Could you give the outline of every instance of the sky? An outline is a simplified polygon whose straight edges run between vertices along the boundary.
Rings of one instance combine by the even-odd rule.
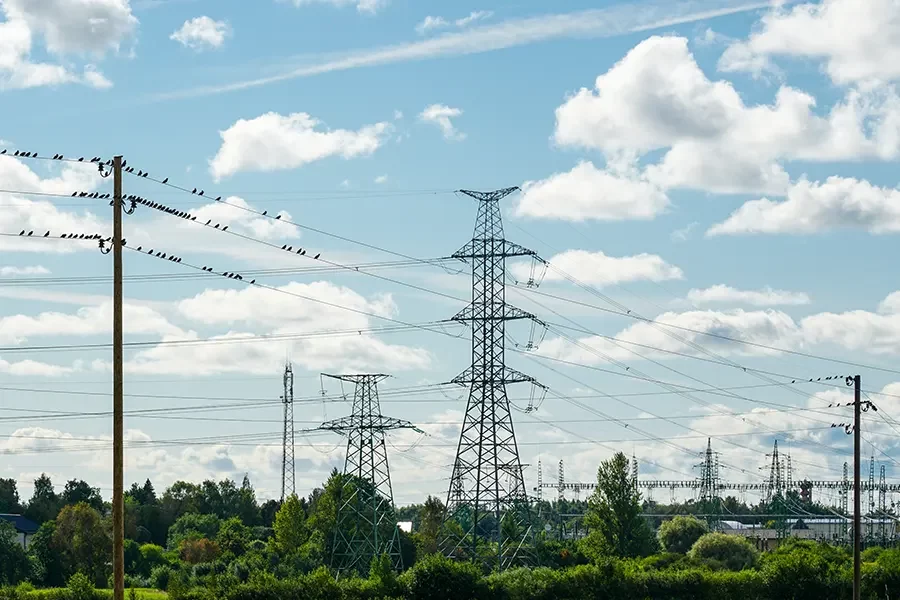
[[[527,488],[555,479],[562,459],[567,481],[591,481],[601,460],[618,450],[638,458],[642,478],[691,479],[710,438],[725,480],[758,483],[767,477],[773,443],[791,456],[795,479],[838,480],[853,450],[841,424],[851,419],[844,376],[861,374],[864,394],[879,410],[865,413],[863,453],[894,478],[900,431],[900,287],[892,276],[900,231],[900,196],[892,169],[900,154],[900,0],[599,2],[350,0],[0,0],[0,157],[0,477],[15,478],[25,499],[42,471],[59,485],[77,476],[111,494],[111,256],[68,234],[111,234],[111,183],[89,159],[125,157],[124,192],[182,212],[186,218],[142,205],[124,219],[126,484],[150,478],[159,490],[175,481],[250,477],[262,499],[281,495],[282,374],[286,360],[294,367],[297,492],[306,495],[344,461],[344,438],[314,428],[350,413],[353,388],[325,374],[381,373],[381,412],[418,425],[387,436],[395,500],[402,505],[446,494],[468,390],[447,383],[471,363],[470,329],[450,320],[471,299],[471,265],[449,257],[471,239],[478,203],[458,190],[521,189],[501,201],[506,239],[535,251],[545,262],[509,259],[506,300],[542,322],[508,325],[507,364],[541,382],[508,387]]]

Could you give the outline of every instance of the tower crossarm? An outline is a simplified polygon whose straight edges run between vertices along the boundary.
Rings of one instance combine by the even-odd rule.
[[[498,302],[494,304],[469,304],[450,319],[458,322],[499,321],[503,321],[523,319],[529,319],[537,322],[543,324],[535,315],[515,307],[504,302]]]
[[[419,433],[424,433],[412,423],[408,421],[379,415],[369,418],[361,419],[356,416],[350,416],[328,421],[322,424],[318,429],[344,434],[354,431],[364,430],[385,432],[386,431],[400,429],[410,429]]]
[[[496,202],[517,191],[521,188],[515,186],[486,192],[461,189],[457,192],[469,196],[479,201]]]
[[[509,367],[503,366],[501,373],[487,373],[481,368],[477,368],[469,367],[450,381],[450,383],[460,385],[470,385],[475,384],[484,385],[489,383],[493,385],[520,383],[532,383],[541,387],[544,387],[532,377]]]
[[[530,256],[538,258],[536,252],[513,242],[500,238],[478,238],[476,237],[468,242],[462,247],[451,255],[452,258],[463,260],[471,260]]]

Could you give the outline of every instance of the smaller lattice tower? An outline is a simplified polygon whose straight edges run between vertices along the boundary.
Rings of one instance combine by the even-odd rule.
[[[283,432],[281,497],[282,503],[287,496],[296,494],[295,479],[295,459],[294,446],[295,442],[294,415],[293,373],[291,362],[286,362],[283,377],[283,392],[282,399],[284,411],[283,426]]]
[[[638,460],[633,453],[632,459],[631,470],[631,482],[636,491],[638,484],[639,468],[639,464]]]
[[[777,497],[782,495],[784,488],[784,470],[782,461],[779,453],[777,440],[775,439],[773,453],[770,455],[766,455],[771,461],[769,476],[766,485],[766,494],[765,498],[768,503]]]
[[[558,465],[558,501],[564,501],[564,487],[565,483],[564,472],[564,464],[562,458]]]
[[[703,461],[697,466],[700,470],[699,487],[700,501],[706,503],[716,503],[719,491],[719,478],[718,453],[713,452],[711,445],[711,439],[708,438],[708,443],[707,448],[703,456]]]
[[[399,543],[399,530],[395,516],[385,437],[387,431],[399,429],[411,429],[421,433],[411,422],[382,416],[378,396],[377,383],[389,376],[377,374],[359,375],[325,375],[338,380],[355,384],[352,415],[323,423],[318,429],[340,433],[348,437],[344,472],[335,528],[331,561],[332,568],[340,572],[355,571],[360,574],[368,572],[372,559],[383,554],[388,555],[395,569],[403,569]]]
[[[869,466],[868,489],[868,502],[869,514],[873,514],[876,510],[875,497],[875,463],[874,454],[870,457]]]
[[[541,461],[539,458],[537,468],[537,491],[536,489],[538,503],[542,501],[542,491],[543,487],[542,470],[542,466]]]
[[[850,490],[848,462],[843,463],[843,470],[840,494],[841,510],[844,515],[848,515]]]

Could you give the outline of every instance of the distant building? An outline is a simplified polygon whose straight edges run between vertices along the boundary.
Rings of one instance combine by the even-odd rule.
[[[18,541],[23,548],[27,549],[31,539],[40,527],[37,524],[21,515],[9,514],[0,514],[0,521],[5,521],[13,525],[16,531]]]
[[[413,525],[412,521],[401,521],[397,523],[399,529],[407,533],[411,533],[412,531]]]

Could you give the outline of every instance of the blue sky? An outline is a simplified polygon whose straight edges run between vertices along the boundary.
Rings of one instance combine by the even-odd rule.
[[[151,178],[125,177],[125,191],[193,213],[201,225],[141,207],[124,221],[129,245],[179,255],[183,265],[126,252],[126,341],[146,343],[126,351],[126,409],[158,411],[128,414],[127,480],[250,476],[264,497],[279,495],[280,376],[286,356],[295,364],[298,429],[348,413],[349,403],[312,401],[320,392],[319,372],[385,372],[383,412],[422,424],[426,437],[406,431],[390,436],[395,496],[403,503],[446,492],[466,391],[441,387],[471,360],[463,327],[378,333],[371,328],[448,320],[469,296],[466,264],[378,264],[402,259],[379,248],[423,260],[447,257],[470,238],[477,205],[453,190],[522,187],[503,203],[506,235],[551,262],[540,294],[511,284],[507,299],[552,324],[538,350],[528,355],[510,350],[509,364],[536,377],[552,390],[536,413],[514,412],[528,486],[534,486],[538,459],[549,479],[562,458],[571,480],[592,478],[598,462],[616,448],[637,455],[647,477],[686,478],[710,435],[730,479],[756,482],[774,440],[791,449],[798,478],[839,479],[850,438],[828,427],[848,415],[827,405],[848,399],[845,385],[783,385],[792,380],[859,373],[880,413],[866,428],[867,449],[893,473],[900,383],[893,366],[900,349],[900,302],[891,274],[900,214],[892,167],[900,153],[900,101],[896,89],[900,4],[893,0],[784,3],[717,0],[672,3],[504,2],[417,3],[401,0],[225,1],[0,0],[0,147],[52,156],[123,156]],[[51,241],[0,236],[0,476],[18,478],[25,497],[36,474],[47,472],[59,483],[77,475],[109,491],[109,419],[100,413],[110,408],[109,349],[82,346],[109,343],[110,260],[88,243],[59,241],[58,233],[110,231],[106,202],[69,196],[76,191],[110,192],[110,182],[82,164],[0,157],[0,233],[52,231]],[[317,433],[298,438],[298,492],[306,493],[342,461],[341,439]],[[255,275],[266,289],[203,274],[188,264],[234,273],[286,268],[290,273]],[[273,335],[307,337],[178,345],[175,340]],[[734,343],[698,331],[847,362],[853,365]],[[527,406],[528,386],[509,389],[519,409]],[[707,390],[675,395],[658,381]],[[204,198],[150,181],[164,179],[182,188],[205,190]],[[509,332],[520,343],[528,337],[528,326],[516,323]],[[317,332],[351,329],[357,336],[309,336]],[[307,258],[281,252],[282,245],[308,249]],[[207,220],[229,226],[231,235],[201,226]]]

